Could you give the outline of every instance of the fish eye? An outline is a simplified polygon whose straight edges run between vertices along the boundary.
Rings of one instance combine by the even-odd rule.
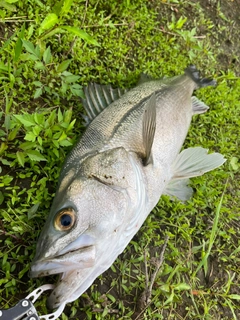
[[[73,226],[75,222],[76,219],[75,212],[72,208],[65,208],[58,212],[55,217],[54,224],[55,229],[59,230],[60,231],[66,231],[70,230]]]

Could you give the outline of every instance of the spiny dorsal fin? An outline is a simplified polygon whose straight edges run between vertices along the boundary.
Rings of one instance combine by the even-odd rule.
[[[143,164],[146,165],[150,162],[151,155],[151,151],[154,138],[156,126],[156,97],[155,93],[153,93],[146,105],[143,117],[143,129],[142,133],[143,139],[143,144],[144,152],[145,156],[143,160]]]
[[[86,99],[84,101],[83,99],[83,104],[89,118],[90,122],[96,117],[107,107],[114,101],[120,98],[123,94],[127,92],[127,90],[125,89],[114,89],[109,85],[100,85],[93,83],[92,83],[85,87],[84,91]]]
[[[192,102],[192,106],[193,114],[200,114],[205,112],[210,108],[196,97],[194,96],[191,98]]]

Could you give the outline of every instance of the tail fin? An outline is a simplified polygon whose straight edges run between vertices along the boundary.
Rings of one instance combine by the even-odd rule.
[[[216,86],[217,82],[215,80],[207,78],[200,78],[200,73],[198,69],[193,65],[189,65],[185,70],[185,74],[189,76],[196,84],[196,88],[200,88],[210,86]]]

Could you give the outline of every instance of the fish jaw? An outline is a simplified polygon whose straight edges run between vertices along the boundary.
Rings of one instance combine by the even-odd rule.
[[[30,276],[33,277],[39,277],[51,275],[71,271],[76,269],[89,268],[93,266],[95,261],[96,249],[95,242],[93,238],[87,235],[81,235],[81,236],[61,250],[56,254],[54,256],[41,258],[34,261],[31,267]]]

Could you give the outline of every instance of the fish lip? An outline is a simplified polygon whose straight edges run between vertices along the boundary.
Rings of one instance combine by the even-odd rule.
[[[94,264],[95,258],[95,245],[91,245],[85,247],[70,251],[66,253],[58,255],[54,257],[50,257],[38,260],[33,262],[31,266],[31,271],[30,269],[29,275],[31,278],[47,276],[56,274],[60,274],[77,269],[77,268],[81,269],[90,267]]]

